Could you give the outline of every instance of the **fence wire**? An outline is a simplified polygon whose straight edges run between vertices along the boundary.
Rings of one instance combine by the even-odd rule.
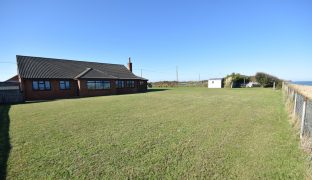
[[[296,105],[296,110],[295,108],[296,114],[300,120],[301,118],[302,120],[302,114],[304,101],[304,97],[300,94],[297,94]]]
[[[303,95],[299,93],[294,89],[290,87],[287,83],[285,83],[283,88],[285,96],[291,104],[292,108],[293,106],[294,113],[297,119],[301,123],[303,116],[304,118],[303,129],[301,130],[302,134],[303,135],[307,137],[312,137],[312,100],[310,99],[308,99]],[[304,115],[303,113],[304,103],[306,100],[305,113]]]
[[[304,127],[304,135],[307,136],[311,137],[312,135],[312,101],[310,100],[308,100],[307,103],[305,116]]]

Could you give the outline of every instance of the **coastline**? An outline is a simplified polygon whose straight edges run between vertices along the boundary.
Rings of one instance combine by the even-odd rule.
[[[302,85],[308,86],[312,86],[312,81],[293,81],[295,82],[291,82],[291,84]]]

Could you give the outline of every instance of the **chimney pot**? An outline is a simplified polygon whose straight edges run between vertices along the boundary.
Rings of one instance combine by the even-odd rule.
[[[129,58],[128,67],[129,71],[133,72],[132,71],[132,64],[130,56]]]

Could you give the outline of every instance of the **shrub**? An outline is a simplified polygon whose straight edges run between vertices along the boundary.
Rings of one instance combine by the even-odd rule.
[[[255,77],[258,83],[263,87],[273,87],[274,81],[276,85],[276,88],[281,88],[282,86],[282,80],[281,80],[278,78],[269,74],[261,72],[257,72],[259,73],[256,73]]]
[[[250,79],[248,76],[242,75],[238,73],[233,73],[229,75],[228,75],[223,79],[225,79],[224,83],[224,87],[229,88],[230,88],[233,83],[233,87],[240,87],[243,85],[241,84],[247,83],[251,80]]]

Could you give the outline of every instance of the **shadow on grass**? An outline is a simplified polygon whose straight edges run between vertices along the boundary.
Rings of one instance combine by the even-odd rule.
[[[148,89],[147,93],[148,91],[148,93],[153,92],[157,92],[171,90],[169,89],[163,89],[158,88],[154,89]]]
[[[120,96],[133,94],[137,94],[148,93],[164,91],[170,90],[172,89],[158,88],[148,89],[147,91],[137,92],[125,92],[123,93],[121,92],[117,94],[109,94],[105,95],[91,96],[79,97],[81,96],[74,97],[62,98],[58,98],[42,100],[35,100],[27,101],[20,103],[14,103],[17,104],[29,104],[38,103],[49,102],[62,100],[75,99],[82,99],[94,97],[109,96]]]
[[[11,148],[9,133],[10,121],[9,115],[10,105],[1,105],[0,108],[0,180],[6,179],[7,171],[7,163],[9,156],[9,155]]]

